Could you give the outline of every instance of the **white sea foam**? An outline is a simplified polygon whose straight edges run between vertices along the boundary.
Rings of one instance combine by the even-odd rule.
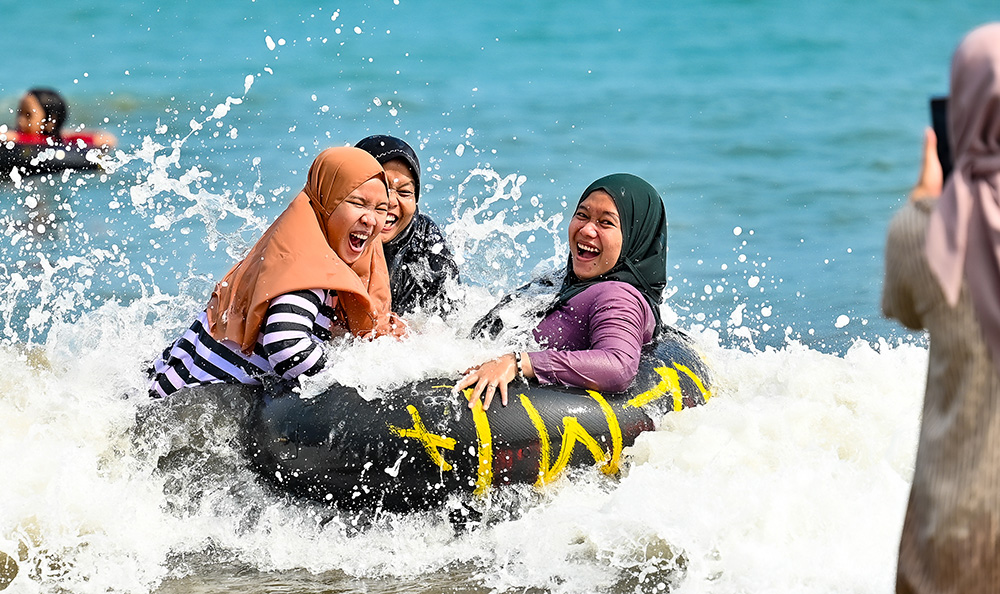
[[[6,478],[0,497],[0,550],[16,556],[21,547],[26,576],[76,592],[146,591],[179,566],[166,560],[213,546],[235,560],[263,570],[339,571],[362,577],[409,577],[470,563],[481,582],[500,589],[547,588],[556,592],[592,591],[633,580],[645,591],[672,582],[679,592],[769,591],[774,592],[890,591],[893,577],[894,554],[912,466],[926,349],[859,342],[842,358],[821,353],[795,343],[758,352],[722,348],[713,330],[695,334],[715,373],[714,398],[704,407],[665,415],[656,432],[643,434],[629,453],[625,476],[615,482],[594,471],[560,482],[538,495],[513,491],[536,502],[506,520],[501,498],[491,523],[456,537],[442,512],[394,518],[358,534],[343,517],[324,524],[330,513],[270,495],[241,470],[221,483],[210,480],[212,460],[237,460],[230,437],[209,409],[164,434],[135,432],[135,419],[151,406],[142,395],[142,366],[169,338],[169,330],[142,322],[153,311],[165,319],[194,304],[161,297],[123,306],[107,304],[73,324],[57,324],[45,345],[29,350],[5,347],[0,354],[5,373],[0,383],[0,474]],[[356,356],[333,368],[358,379],[362,362],[376,356],[386,364],[364,367],[365,382],[396,382],[428,369],[444,374],[490,350],[471,353],[454,331],[431,320],[410,343],[359,345]],[[185,461],[191,468],[163,463],[163,455]]]

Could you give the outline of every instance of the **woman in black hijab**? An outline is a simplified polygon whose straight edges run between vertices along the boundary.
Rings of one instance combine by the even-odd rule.
[[[516,352],[499,357],[467,371],[455,389],[471,387],[470,406],[483,395],[485,409],[499,388],[502,403],[506,404],[508,383],[517,377],[535,379],[542,384],[559,384],[610,392],[625,391],[636,376],[643,346],[650,343],[660,330],[659,306],[666,283],[667,223],[663,203],[655,189],[639,177],[629,174],[613,174],[597,180],[584,191],[570,221],[568,232],[570,256],[561,287],[533,332],[534,338],[546,349],[534,352]],[[496,309],[477,325],[477,329],[496,330],[500,316]]]
[[[446,293],[448,283],[459,280],[458,269],[445,243],[442,232],[433,220],[418,210],[420,183],[420,168],[417,156],[410,145],[398,138],[386,135],[372,135],[358,142],[355,147],[365,150],[376,158],[386,171],[390,190],[390,210],[382,235],[383,249],[389,272],[393,312],[404,316],[417,310],[444,315],[451,311],[452,304]]]

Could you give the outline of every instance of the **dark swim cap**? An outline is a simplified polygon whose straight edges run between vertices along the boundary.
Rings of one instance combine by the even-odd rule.
[[[411,146],[403,140],[389,135],[372,135],[361,140],[354,146],[372,154],[381,165],[395,159],[401,159],[406,163],[414,178],[415,186],[415,201],[419,201],[420,181],[420,168],[418,158]]]

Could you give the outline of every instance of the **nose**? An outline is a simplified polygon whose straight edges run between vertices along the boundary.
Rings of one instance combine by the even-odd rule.
[[[589,237],[597,237],[597,229],[596,225],[593,221],[589,221],[583,225],[579,232]]]
[[[389,209],[391,210],[398,207],[399,202],[397,190],[391,187],[388,192],[389,202]]]

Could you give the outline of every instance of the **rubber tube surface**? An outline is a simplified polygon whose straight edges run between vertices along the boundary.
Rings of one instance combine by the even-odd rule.
[[[336,386],[313,398],[303,399],[294,393],[264,394],[256,398],[247,424],[246,447],[253,468],[280,490],[347,509],[378,508],[398,512],[439,506],[452,493],[465,492],[484,495],[492,488],[514,483],[543,484],[555,480],[569,467],[597,464],[607,474],[617,474],[623,448],[632,445],[639,433],[654,429],[652,416],[705,403],[711,396],[707,367],[683,335],[670,333],[643,359],[637,379],[628,393],[603,395],[594,391],[512,382],[508,390],[508,405],[469,409],[465,397],[451,393],[454,380],[428,380],[387,393],[382,398],[367,402],[354,389]]]

